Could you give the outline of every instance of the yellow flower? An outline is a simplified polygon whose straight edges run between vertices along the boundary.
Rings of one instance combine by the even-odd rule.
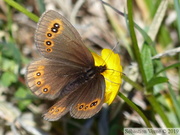
[[[106,65],[107,69],[107,70],[102,73],[103,77],[104,75],[106,87],[105,92],[105,104],[106,102],[109,106],[112,103],[118,93],[122,80],[121,78],[122,70],[122,66],[120,64],[120,59],[119,55],[114,53],[112,50],[108,49],[103,49],[100,56],[94,53],[91,54],[93,55],[95,62],[95,66],[97,66]]]

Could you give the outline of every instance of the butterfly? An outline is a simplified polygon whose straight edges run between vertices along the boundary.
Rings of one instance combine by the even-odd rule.
[[[49,10],[44,13],[39,20],[35,34],[35,39],[36,47],[42,56],[42,58],[38,60],[32,61],[27,68],[26,79],[27,84],[31,91],[37,96],[41,98],[52,100],[57,99],[57,102],[46,111],[43,115],[43,119],[50,121],[56,121],[69,112],[73,118],[81,119],[85,119],[89,118],[93,116],[101,110],[102,106],[105,101],[105,94],[106,84],[105,79],[103,75],[107,70],[107,66],[105,63],[97,66],[95,63],[95,57],[85,46],[79,34],[66,18],[61,15],[57,12],[52,10]]]

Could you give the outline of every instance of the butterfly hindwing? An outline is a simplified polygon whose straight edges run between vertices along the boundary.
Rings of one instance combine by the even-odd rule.
[[[70,111],[70,115],[75,118],[80,119],[84,119],[92,117],[94,115],[99,112],[102,107],[102,105],[104,102],[104,94],[105,86],[104,77],[101,75],[97,75],[92,79],[85,83],[81,85],[75,90],[62,98],[55,104],[43,115],[44,119],[51,121],[54,121],[59,119],[68,112]]]
[[[73,93],[71,93],[67,94],[67,95],[63,97],[58,101],[43,114],[42,117],[46,120],[51,121],[55,121],[59,119],[67,113],[69,112],[70,106],[72,103],[74,99],[71,98],[71,100],[69,100],[70,97],[69,96]]]
[[[98,112],[99,112],[102,107],[102,105],[104,102],[104,96],[105,86],[104,77],[102,75],[98,74],[94,77],[94,78],[90,80],[85,84],[80,87],[78,91],[79,91],[79,95],[77,99],[75,100],[70,109],[70,115],[75,118],[82,119],[90,118]]]

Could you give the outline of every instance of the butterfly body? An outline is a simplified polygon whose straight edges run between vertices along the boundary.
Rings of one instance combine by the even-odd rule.
[[[96,66],[92,55],[83,43],[81,37],[75,29],[63,16],[58,13],[51,10],[44,13],[41,17],[36,30],[35,39],[36,46],[38,50],[42,56],[42,59],[34,61],[28,66],[26,78],[27,84],[33,93],[39,97],[44,98],[51,100],[58,99],[56,103],[43,114],[44,119],[51,121],[57,120],[70,111],[70,115],[75,118],[89,118],[96,114],[101,109],[104,102],[105,80],[102,74],[106,69],[106,65]]]
[[[71,82],[70,81],[66,87],[65,85],[65,88],[61,91],[71,91],[77,88],[81,85],[88,82],[89,80],[94,78],[95,76],[99,75],[105,71],[106,70],[106,66],[93,66],[95,67],[88,68],[83,71],[79,73],[77,78]]]

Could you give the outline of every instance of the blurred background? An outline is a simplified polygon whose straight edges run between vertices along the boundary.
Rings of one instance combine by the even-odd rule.
[[[92,51],[98,54],[104,48],[114,49],[113,51],[119,54],[121,58],[121,63],[123,67],[123,73],[133,82],[127,81],[123,81],[120,91],[140,109],[149,121],[152,127],[161,128],[175,128],[180,127],[180,115],[178,111],[180,106],[180,98],[179,94],[180,82],[179,77],[180,73],[179,66],[179,53],[180,49],[179,44],[180,24],[177,16],[180,15],[179,1],[174,0],[148,0],[144,1],[138,0],[133,0],[133,12],[134,22],[141,28],[142,32],[136,27],[135,31],[138,45],[140,49],[147,78],[149,78],[149,82],[150,86],[145,87],[143,80],[139,71],[139,64],[135,58],[132,47],[134,43],[131,39],[127,18],[123,16],[111,8],[114,8],[123,13],[127,13],[127,0],[106,0],[109,6],[104,4],[99,0],[15,0],[15,2],[30,12],[40,17],[43,12],[50,9],[56,10],[69,20],[79,32],[86,46]],[[124,135],[123,130],[127,127],[147,127],[141,116],[123,100],[118,96],[110,106],[104,105],[102,110],[96,115],[90,119],[82,120],[74,119],[68,114],[56,122],[50,122],[46,121],[41,117],[42,113],[52,105],[54,101],[43,100],[33,95],[27,86],[25,80],[26,67],[32,61],[41,57],[37,51],[34,41],[34,36],[37,22],[33,21],[27,15],[17,10],[21,8],[14,4],[10,4],[12,0],[0,0],[0,135],[79,135]],[[154,76],[160,71],[166,82]],[[143,49],[145,45],[151,46],[155,51]],[[152,40],[147,40],[146,35]],[[150,41],[154,45],[149,45]],[[150,92],[145,89],[150,88]]]

